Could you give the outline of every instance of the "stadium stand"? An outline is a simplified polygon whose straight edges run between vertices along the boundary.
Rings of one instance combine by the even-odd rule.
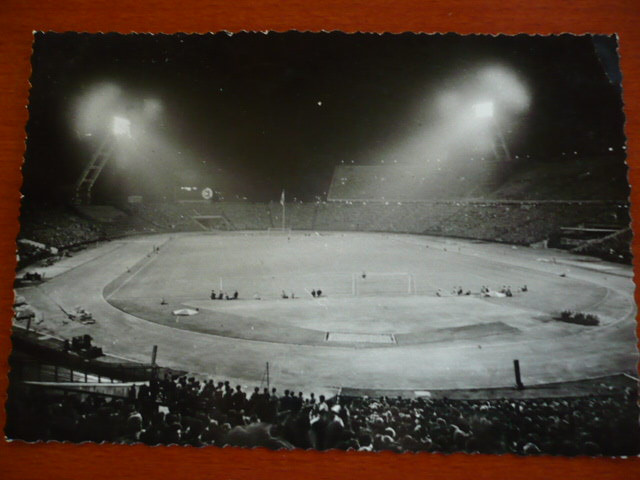
[[[265,447],[271,449],[312,448],[321,450],[336,449],[366,451],[469,453],[502,454],[603,455],[607,456],[636,455],[640,450],[636,380],[622,375],[587,381],[589,385],[549,389],[555,394],[547,397],[535,393],[519,399],[506,394],[461,392],[448,399],[449,392],[407,392],[407,396],[352,394],[330,397],[290,390],[281,393],[275,388],[254,387],[253,392],[224,380],[190,377],[184,373],[147,364],[115,363],[108,359],[83,360],[60,347],[60,341],[49,337],[42,343],[23,333],[14,332],[14,350],[12,354],[5,434],[12,440],[39,441],[138,443],[158,445]],[[30,353],[46,349],[43,360],[35,361]]]
[[[527,245],[549,238],[562,226],[577,225],[611,219],[621,207],[617,204],[594,202],[412,202],[332,202],[319,206],[315,228],[319,230],[368,231],[395,232],[440,235]]]
[[[407,396],[351,393],[329,397],[290,390],[279,391],[271,386],[254,387],[253,392],[224,380],[190,376],[184,373],[147,364],[115,363],[108,359],[84,361],[60,348],[60,340],[48,338],[43,346],[28,335],[20,334],[12,355],[5,435],[12,440],[39,441],[138,443],[159,445],[263,447],[273,449],[334,449],[368,451],[515,454],[535,454],[608,456],[635,455],[640,451],[636,379],[620,375],[549,389],[554,395],[546,396],[534,392],[520,399],[503,393],[479,392],[407,392]],[[48,352],[45,360],[37,361],[27,351],[44,349]]]
[[[47,206],[24,204],[22,208],[17,246],[18,260],[21,267],[65,249],[79,248],[83,245],[104,239],[107,235],[105,229],[100,225],[80,217],[69,208],[57,206]]]
[[[313,230],[315,227],[315,220],[318,207],[317,203],[286,203],[286,227],[296,230]],[[269,209],[272,221],[273,227],[280,227],[282,220],[282,205],[278,202],[269,202]]]
[[[506,162],[492,159],[459,159],[443,163],[432,159],[421,165],[340,165],[335,168],[326,202],[286,203],[286,229],[304,230],[392,232],[437,235],[529,245],[548,241],[549,246],[569,248],[558,239],[561,229],[603,224],[615,232],[629,228],[628,187],[620,159],[606,156],[594,157],[569,161],[565,158]],[[51,247],[67,250],[100,240],[139,233],[201,231],[218,229],[233,230],[265,230],[282,228],[282,210],[279,202],[257,203],[246,201],[136,203],[116,208],[112,206],[60,206],[25,204],[22,208],[18,250],[21,266],[46,257]],[[626,241],[630,235],[619,235],[600,242],[592,239],[577,251],[614,261],[629,263],[631,259]]]
[[[474,203],[462,204],[456,213],[439,226],[439,233],[443,235],[526,245],[549,238],[563,226],[578,225],[609,218],[617,209],[617,204],[578,202],[532,202],[508,202],[504,203]]]
[[[510,173],[508,180],[498,188],[489,192],[489,198],[498,199],[545,200],[609,200],[626,201],[629,189],[627,184],[624,163],[621,158],[597,157],[574,162],[570,162],[562,158],[551,161],[532,163],[522,163]]]
[[[440,203],[413,203],[391,202],[348,202],[342,203],[332,202],[319,205],[316,222],[314,226],[316,230],[358,231],[376,231],[414,233],[422,233],[426,231],[437,231],[437,226],[455,212],[455,205],[444,202]]]
[[[631,264],[632,260],[632,254],[630,248],[632,240],[632,233],[631,228],[626,228],[601,238],[587,241],[571,250],[576,253],[581,253],[601,258],[610,261]]]
[[[636,392],[633,388],[580,397],[522,399],[456,400],[444,398],[338,397],[327,399],[286,390],[281,395],[275,390],[255,388],[252,395],[227,381],[199,380],[193,377],[167,375],[137,387],[132,385],[125,396],[85,392],[70,392],[60,388],[28,388],[13,384],[7,407],[7,434],[11,439],[135,443],[201,446],[205,445],[280,448],[351,449],[360,451],[429,452],[459,452],[574,455],[635,455],[638,451],[639,430],[637,420]]]
[[[476,197],[481,198],[498,186],[498,179],[494,173],[495,169],[494,161],[478,159],[467,164],[449,168],[442,168],[438,161],[420,166],[410,165],[341,165],[336,167],[328,195],[329,201],[369,201],[409,201],[450,200]]]
[[[105,231],[93,222],[81,218],[68,208],[53,206],[41,206],[23,205],[19,237],[35,241],[50,247],[63,248],[99,240],[105,236]]]
[[[555,239],[563,227],[576,227],[603,223],[616,230],[629,228],[628,205],[622,202],[588,201],[459,201],[430,202],[352,201],[341,202],[291,203],[286,205],[286,227],[296,230],[392,232],[437,235],[527,245],[549,240],[551,246],[563,246]],[[58,207],[54,208],[23,209],[19,239],[26,241],[18,243],[21,266],[46,256],[47,252],[36,245],[68,249],[105,239],[140,233],[198,231],[211,229],[262,230],[281,226],[282,212],[280,203],[223,202],[201,203],[179,203],[135,204],[126,207],[126,212],[106,222],[88,221],[69,208]],[[616,247],[585,248],[579,251],[586,254],[597,255],[615,261],[630,262],[630,256],[621,237],[614,237],[609,243],[616,241]]]
[[[535,200],[607,200],[626,201],[629,189],[627,184],[623,160],[616,156],[592,156],[578,159],[558,158],[547,158],[533,162],[529,160],[498,161],[493,159],[460,159],[444,162],[426,162],[421,165],[340,165],[335,168],[327,200],[332,201],[404,201]]]
[[[234,229],[239,230],[265,230],[273,226],[269,205],[264,203],[242,202],[213,202],[211,203],[199,203],[190,205],[188,204],[183,204],[183,208],[188,208],[197,215],[223,215],[230,221]]]
[[[195,212],[191,211],[179,204],[169,203],[152,203],[148,204],[142,203],[138,203],[127,206],[127,208],[131,214],[137,217],[151,225],[158,231],[190,231],[199,229],[197,225],[192,218]]]
[[[110,205],[77,205],[75,208],[76,212],[81,216],[93,221],[104,223],[115,223],[121,220],[125,216],[124,212]]]

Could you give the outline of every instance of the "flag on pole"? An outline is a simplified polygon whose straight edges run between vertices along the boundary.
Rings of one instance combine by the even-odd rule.
[[[283,189],[280,200],[280,203],[283,207],[285,203],[285,193],[284,189]]]

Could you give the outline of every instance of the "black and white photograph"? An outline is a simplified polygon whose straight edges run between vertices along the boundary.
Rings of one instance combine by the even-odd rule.
[[[289,449],[619,457],[640,454],[635,288],[633,277],[622,76],[616,35],[529,35],[387,34],[291,31],[194,34],[106,34],[34,32],[20,216],[5,437],[12,440]]]

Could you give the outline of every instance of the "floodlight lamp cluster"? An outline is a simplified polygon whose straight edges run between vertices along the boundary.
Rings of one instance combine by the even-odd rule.
[[[118,116],[114,116],[112,126],[112,133],[117,137],[121,137],[125,136],[129,138],[132,138],[131,131],[131,121],[124,117]]]

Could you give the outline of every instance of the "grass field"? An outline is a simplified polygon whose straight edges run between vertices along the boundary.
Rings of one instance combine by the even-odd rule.
[[[58,333],[88,331],[111,353],[135,359],[145,360],[152,344],[160,345],[160,362],[198,372],[251,382],[259,381],[268,360],[278,384],[300,387],[443,388],[511,385],[511,359],[520,358],[526,383],[544,383],[635,370],[635,351],[633,287],[630,268],[590,260],[559,252],[409,235],[346,233],[294,233],[288,237],[256,232],[216,234],[185,234],[168,237],[142,237],[106,244],[84,263],[77,261],[67,272],[58,264],[59,275],[25,296],[39,297],[41,310],[51,309],[50,328]],[[61,326],[47,301],[66,306],[81,304],[101,316],[96,326]],[[586,327],[558,322],[554,317],[564,308],[596,314],[602,319],[600,327]],[[514,292],[513,298],[483,298],[479,293],[483,284],[494,290],[508,284]],[[240,292],[238,301],[210,300],[210,291],[221,287],[226,293]],[[171,311],[183,307],[199,308],[198,315],[176,318]],[[451,295],[454,286],[461,286],[468,296]],[[307,292],[321,288],[324,297],[315,299]],[[295,299],[281,299],[281,292],[295,293]],[[163,244],[158,254],[148,255],[154,245]],[[519,291],[526,283],[528,292]]]
[[[112,303],[153,321],[176,323],[170,312],[181,306],[200,308],[202,314],[179,321],[182,328],[243,338],[302,343],[320,343],[307,331],[395,334],[400,343],[434,340],[450,342],[469,338],[463,327],[479,336],[503,333],[511,338],[526,335],[550,336],[575,333],[582,328],[551,321],[563,309],[598,313],[605,324],[615,320],[622,311],[602,309],[604,302],[611,294],[608,288],[578,278],[562,277],[566,266],[516,266],[499,259],[478,255],[473,245],[425,243],[407,243],[405,237],[391,235],[339,234],[316,235],[294,234],[290,238],[257,234],[237,235],[194,235],[173,239],[141,270],[108,298]],[[510,298],[486,298],[479,295],[483,285],[498,291],[503,285],[510,286],[515,295]],[[210,290],[222,291],[229,295],[240,291],[238,301],[211,301]],[[472,294],[459,296],[451,293],[456,286]],[[314,288],[323,290],[322,298],[313,298],[310,293]],[[291,298],[285,299],[281,298],[283,290]],[[168,305],[159,305],[163,297]],[[525,284],[528,292],[520,291]]]

